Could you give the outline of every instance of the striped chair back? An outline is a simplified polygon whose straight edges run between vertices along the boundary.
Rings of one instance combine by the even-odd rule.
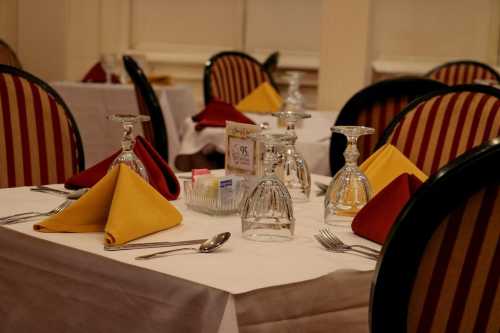
[[[496,138],[464,154],[442,169],[421,186],[401,212],[383,249],[383,255],[377,266],[371,297],[371,332],[409,332],[413,333],[440,332],[500,332],[500,244],[500,174],[497,169],[500,158],[500,138]]]
[[[462,153],[490,139],[500,135],[500,90],[486,86],[470,85],[453,88],[449,91],[431,94],[413,102],[395,118],[384,132],[378,146],[389,143],[395,146],[417,166],[425,173],[430,175]]]
[[[233,51],[219,53],[210,58],[205,66],[204,77],[204,95],[206,104],[215,99],[234,105],[238,104],[240,101],[255,89],[263,82],[268,82],[277,90],[276,85],[267,69],[254,58],[244,53]]]
[[[12,48],[4,41],[0,39],[0,64],[2,64],[22,69],[21,63],[20,62],[16,54]]]
[[[10,66],[0,65],[0,188],[22,186],[62,183],[68,178],[84,169],[84,159],[81,139],[78,128],[67,106],[58,94],[44,82],[28,73]]]
[[[402,77],[399,78],[380,81],[363,89],[350,98],[341,110],[336,120],[335,125],[354,125],[371,127],[375,129],[375,134],[363,136],[358,140],[358,148],[360,152],[359,163],[363,161],[374,152],[376,145],[384,130],[394,117],[397,114],[411,101],[416,98],[438,90],[442,90],[448,87],[440,82],[416,77]],[[343,153],[346,146],[346,140],[345,136],[333,132],[331,139],[330,148],[330,167],[333,176],[345,163]]]
[[[474,84],[476,80],[486,80],[500,83],[500,74],[493,68],[485,64],[474,61],[456,61],[452,62],[448,62],[433,69],[424,76],[431,79],[439,81],[447,85],[452,86],[466,84]]]

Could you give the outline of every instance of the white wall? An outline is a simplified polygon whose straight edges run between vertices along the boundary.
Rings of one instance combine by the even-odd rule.
[[[499,60],[500,1],[494,0],[209,0],[0,0],[0,38],[6,39],[16,50],[25,68],[47,80],[78,80],[103,52],[127,52],[145,55],[154,73],[172,75],[175,82],[192,85],[201,103],[201,81],[203,65],[210,55],[224,49],[240,49],[251,53],[261,60],[274,50],[281,51],[280,65],[285,69],[293,68],[306,70],[308,74],[306,90],[313,105],[317,86],[320,52],[322,59],[322,82],[326,99],[321,103],[321,108],[338,108],[357,90],[370,82],[370,76],[365,69],[372,66],[381,71],[394,71],[394,63],[409,72],[420,72],[432,65],[453,58],[473,58],[493,64]],[[341,66],[333,60],[341,56],[348,60]]]

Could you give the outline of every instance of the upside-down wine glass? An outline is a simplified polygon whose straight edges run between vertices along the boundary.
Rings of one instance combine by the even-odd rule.
[[[150,117],[146,115],[124,114],[115,114],[108,117],[108,119],[121,123],[124,130],[121,143],[122,151],[113,161],[109,169],[110,170],[121,163],[125,164],[138,174],[147,182],[149,182],[149,176],[143,164],[134,152],[133,149],[135,142],[133,135],[133,128],[135,123],[149,121]]]
[[[264,172],[264,176],[258,180],[256,184],[247,194],[243,202],[241,211],[242,229],[243,237],[247,239],[259,241],[273,242],[284,241],[292,239],[294,234],[295,221],[290,193],[285,186],[275,174],[276,167],[280,162],[280,151],[283,146],[283,141],[287,136],[286,134],[266,133],[255,133],[250,136],[262,141],[264,148],[263,160]]]
[[[284,109],[279,112],[272,114],[286,123],[286,132],[287,136],[283,139],[284,145],[284,149],[282,162],[280,166],[282,169],[282,176],[283,182],[289,191],[294,202],[307,202],[309,199],[311,187],[311,175],[307,163],[301,154],[296,149],[295,144],[297,139],[297,135],[295,131],[297,121],[311,117],[311,115],[304,112],[300,112],[292,108],[288,108],[286,103]]]
[[[102,53],[100,59],[101,65],[105,73],[106,77],[106,83],[112,83],[112,75],[115,73],[117,65],[118,60],[117,59],[117,55],[113,53]]]
[[[349,225],[344,222],[337,216],[354,216],[368,201],[372,197],[371,187],[367,178],[364,174],[358,167],[357,163],[359,156],[359,152],[357,148],[357,141],[360,136],[374,133],[374,128],[359,126],[333,126],[332,132],[341,133],[347,137],[347,146],[344,152],[345,164],[334,176],[329,186],[326,194],[324,203],[325,207],[324,214],[324,220],[326,224],[333,225]]]

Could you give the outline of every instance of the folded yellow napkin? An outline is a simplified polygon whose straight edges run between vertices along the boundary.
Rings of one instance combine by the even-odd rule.
[[[122,164],[113,169],[90,189],[84,196],[60,213],[34,225],[34,229],[43,232],[90,232],[105,231],[105,243],[112,245],[122,244],[155,232],[173,227],[181,222],[182,216],[172,204],[126,165]]]
[[[244,98],[236,105],[236,109],[242,112],[274,112],[278,111],[282,103],[282,98],[271,85],[267,82],[263,82],[254,90],[248,95]]]
[[[394,146],[390,144],[386,144],[380,148],[361,164],[360,168],[366,175],[370,183],[374,195],[376,194],[403,173],[413,174],[424,183],[428,177]]]

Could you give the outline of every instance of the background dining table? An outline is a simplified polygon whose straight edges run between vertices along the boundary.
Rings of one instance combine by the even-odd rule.
[[[131,114],[138,114],[139,111],[133,84],[116,84],[69,82],[51,82],[52,87],[59,93],[70,109],[78,125],[82,139],[86,163],[86,167],[90,167],[120,149],[120,144],[123,131],[120,124],[107,119],[109,115],[120,113]],[[157,95],[163,114],[168,136],[169,152],[169,162],[172,166],[175,157],[180,148],[180,140],[183,121],[197,112],[197,108],[191,88],[181,85],[166,86],[154,85],[153,87]],[[142,129],[141,125],[136,125],[135,132],[142,135]]]
[[[0,227],[0,331],[75,332],[275,332],[283,331],[312,332],[368,332],[368,309],[370,286],[376,261],[351,253],[335,253],[326,251],[313,237],[322,226],[322,197],[312,196],[310,202],[293,205],[296,221],[295,237],[290,242],[268,243],[245,240],[242,236],[240,216],[210,216],[187,209],[181,193],[180,199],[171,202],[184,216],[180,226],[144,237],[137,242],[168,241],[207,238],[218,233],[229,231],[232,235],[228,242],[215,253],[197,255],[195,251],[168,255],[156,259],[140,261],[133,258],[158,250],[150,249],[122,251],[104,251],[104,233],[45,233],[34,231],[33,225],[37,220]],[[0,189],[0,216],[31,210],[47,211],[61,203],[65,198],[32,191],[27,187]],[[363,244],[378,249],[378,245],[353,234],[349,225],[349,219],[338,220],[345,225],[331,228],[346,243]],[[329,182],[329,177],[313,175],[313,181]]]
[[[338,115],[338,111],[314,110],[308,110],[307,113],[311,114],[311,118],[303,120],[297,127],[296,131],[298,138],[296,144],[297,151],[299,151],[307,162],[311,172],[320,175],[330,175],[329,152],[331,129]],[[208,153],[215,151],[221,153],[225,153],[225,129],[220,127],[207,127],[200,131],[195,130],[196,123],[189,117],[184,120],[182,130],[183,134],[178,155],[191,155],[200,152],[204,152]],[[285,130],[284,128],[280,128],[276,117],[266,113],[246,113],[244,114],[257,124],[262,124],[267,123],[270,130],[274,131]]]

